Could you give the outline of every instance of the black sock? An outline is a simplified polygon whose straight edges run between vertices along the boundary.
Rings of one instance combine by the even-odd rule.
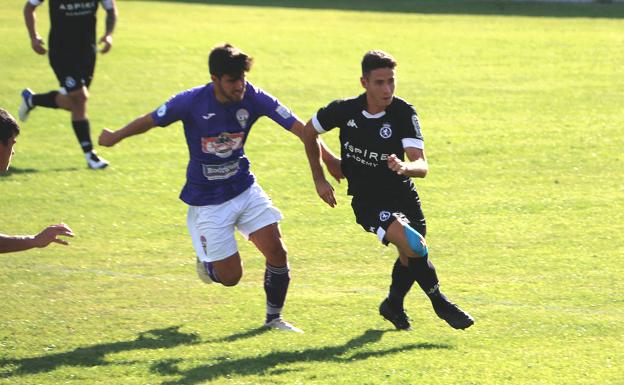
[[[87,153],[93,150],[93,147],[90,134],[90,124],[88,119],[78,121],[72,121],[72,125],[76,136],[82,148],[83,152]]]
[[[440,294],[439,289],[439,283],[435,268],[433,264],[428,257],[420,257],[416,258],[408,258],[408,267],[414,278],[421,288],[430,298],[434,298]]]
[[[57,91],[51,91],[44,94],[36,94],[32,95],[31,102],[32,106],[38,106],[50,108],[59,108],[55,100],[55,99],[59,92]]]
[[[400,260],[398,257],[393,267],[392,274],[392,281],[391,283],[388,297],[391,307],[398,311],[404,311],[404,298],[410,290],[415,280],[408,267],[402,265]]]
[[[283,267],[276,267],[272,266],[267,263],[266,266],[264,284],[264,288],[267,300],[267,313],[266,322],[270,322],[274,319],[279,318],[284,304],[290,280],[289,268],[288,265]]]

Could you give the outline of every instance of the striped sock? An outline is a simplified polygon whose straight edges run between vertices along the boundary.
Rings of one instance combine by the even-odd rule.
[[[274,319],[279,318],[284,305],[287,292],[290,280],[289,266],[277,267],[272,266],[267,263],[265,273],[264,288],[267,300],[267,311],[266,322],[270,322]]]

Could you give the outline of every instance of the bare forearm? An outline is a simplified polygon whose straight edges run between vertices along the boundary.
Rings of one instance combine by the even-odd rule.
[[[311,169],[313,179],[314,181],[326,179],[325,178],[323,170],[321,163],[321,149],[320,138],[311,130],[307,130],[303,136],[302,140],[303,140],[308,161]]]
[[[38,35],[36,31],[36,15],[34,11],[35,7],[28,3],[24,6],[23,12],[25,23],[29,36],[31,40],[35,39]]]
[[[147,114],[132,121],[122,128],[112,133],[115,135],[116,143],[128,137],[144,133],[154,127],[154,122],[150,114]]]
[[[36,247],[35,241],[35,237],[30,235],[24,236],[11,236],[3,234],[0,234],[0,253],[4,253],[21,251],[30,249]]]
[[[108,35],[112,35],[113,32],[115,28],[117,19],[117,13],[116,8],[112,8],[114,9],[108,10],[106,11],[107,15],[106,14],[105,27],[105,34]]]
[[[407,169],[405,175],[411,177],[423,178],[427,175],[428,169],[428,164],[426,160],[419,159],[419,160],[408,162],[406,163]]]

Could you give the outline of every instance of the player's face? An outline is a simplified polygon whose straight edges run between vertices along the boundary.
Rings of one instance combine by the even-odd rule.
[[[361,85],[365,88],[367,97],[368,107],[369,110],[375,110],[370,112],[375,113],[383,111],[392,101],[395,88],[395,73],[394,69],[386,68],[379,68],[371,71],[366,75],[361,78]]]
[[[244,98],[246,79],[244,72],[241,76],[236,78],[229,75],[225,74],[219,78],[213,75],[211,77],[214,84],[214,87],[217,99],[222,103],[235,102],[241,101]]]
[[[14,153],[14,146],[16,142],[16,138],[14,134],[13,136],[8,139],[8,144],[6,145],[2,142],[0,142],[0,173],[3,173],[7,171],[10,165],[12,157]]]

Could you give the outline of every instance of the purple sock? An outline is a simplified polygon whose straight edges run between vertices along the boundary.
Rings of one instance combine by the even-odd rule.
[[[217,276],[216,273],[216,271],[214,271],[214,266],[212,262],[202,262],[207,273],[212,280],[216,283],[221,283],[221,282]]]
[[[289,266],[277,267],[272,266],[267,263],[265,273],[264,288],[267,300],[267,313],[266,322],[270,322],[274,319],[279,318],[284,304],[290,280],[289,270]]]

